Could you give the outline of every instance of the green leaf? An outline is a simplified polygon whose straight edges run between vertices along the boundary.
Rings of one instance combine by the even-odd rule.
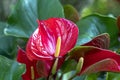
[[[119,80],[120,78],[120,73],[118,73],[108,72],[108,75],[106,80]]]
[[[9,18],[8,21],[9,26],[8,24],[7,28],[5,28],[5,33],[6,35],[10,35],[18,37],[23,37],[28,38],[33,32],[37,27],[37,23],[36,20],[39,19],[41,20],[46,19],[52,17],[64,17],[63,10],[63,9],[59,1],[57,0],[33,0],[35,1],[31,0],[19,0],[15,7],[14,11],[13,12]]]
[[[86,17],[83,18],[77,22],[77,24],[79,28],[79,38],[77,44],[77,45],[81,45],[90,41],[96,36],[103,33],[108,33],[110,36],[110,49],[114,49],[119,47],[120,45],[119,41],[118,40],[118,28],[116,24],[116,19],[110,17],[98,15],[99,14],[94,14],[90,15]]]
[[[86,76],[87,75],[80,75],[82,76],[78,76],[73,79],[74,80],[85,80]]]
[[[25,66],[21,64],[19,64],[15,61],[13,61],[5,57],[0,55],[0,79],[3,80],[21,80],[21,76],[22,74],[25,70]]]
[[[0,22],[0,55],[3,55],[9,58],[14,58],[16,54],[17,47],[15,46],[17,46],[16,39],[13,37],[9,36],[5,36],[3,31],[5,27],[7,24],[7,23]]]
[[[6,25],[7,27],[7,24],[3,22],[0,22],[0,37],[6,36],[4,35],[4,31],[3,31],[5,27]]]
[[[107,76],[106,72],[98,72],[100,73],[95,73],[87,75],[85,79],[86,80],[106,80],[106,76]]]
[[[77,63],[75,60],[71,59],[72,60],[69,59],[67,60],[63,63],[63,64],[61,68],[61,70],[63,74],[76,69]]]
[[[74,71],[70,71],[66,73],[65,73],[62,78],[62,80],[70,80],[70,77],[74,75],[76,73]],[[76,77],[71,80],[85,80],[86,75],[77,76],[76,74]],[[70,67],[70,66],[69,65],[69,67]]]
[[[38,15],[39,19],[46,19],[50,17],[64,17],[64,11],[62,6],[59,1],[60,0],[37,0],[37,4],[38,8],[37,7]],[[33,1],[31,0],[32,2],[33,4]]]

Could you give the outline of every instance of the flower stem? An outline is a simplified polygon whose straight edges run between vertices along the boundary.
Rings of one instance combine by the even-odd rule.
[[[56,72],[58,63],[58,59],[57,57],[53,65],[52,70],[52,74],[53,76]]]

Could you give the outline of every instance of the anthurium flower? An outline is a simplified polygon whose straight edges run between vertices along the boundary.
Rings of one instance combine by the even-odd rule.
[[[44,60],[42,59],[47,60],[51,60],[55,59],[56,48],[59,48],[55,46],[57,45],[57,40],[59,44],[58,46],[60,47],[60,50],[57,50],[58,54],[58,57],[62,57],[69,51],[73,48],[77,40],[78,34],[78,27],[72,22],[66,19],[62,18],[50,18],[46,20],[38,20],[38,27],[31,36],[27,44],[26,51],[28,58],[32,60]],[[59,46],[60,45],[62,46]]]
[[[79,73],[79,75],[86,74],[87,74],[103,71],[107,71],[116,72],[120,72],[120,55],[109,50],[99,48],[91,46],[80,46],[78,47],[77,47],[71,51],[71,58],[76,60],[78,61],[80,57],[83,57],[84,58],[84,62],[81,70]]]
[[[83,65],[81,71],[79,72],[80,76],[82,74],[87,74],[103,71],[109,71],[116,72],[120,72],[120,55],[116,53],[106,49],[109,48],[109,44],[110,40],[109,35],[106,33],[103,34],[99,35],[87,43],[82,46],[77,47],[73,49],[70,53],[71,54],[70,58],[75,59],[77,62],[79,59],[79,58],[83,57],[84,59]]]
[[[54,61],[44,60],[31,60],[33,61],[29,60],[29,58],[27,56],[25,51],[20,48],[19,48],[18,52],[17,61],[26,65],[26,71],[22,76],[23,80],[35,80],[42,77],[48,77],[50,74],[52,64],[53,66]],[[59,69],[65,58],[64,56],[63,58],[59,58],[57,69]]]
[[[67,52],[73,48],[77,40],[78,34],[78,29],[76,25],[72,22],[63,18],[51,18],[47,20],[44,20],[38,21],[39,26],[38,27],[35,31],[31,36],[27,44],[26,48],[26,52],[20,49],[19,48],[18,55],[17,62],[18,60],[18,62],[26,64],[26,71],[24,75],[22,76],[24,80],[29,80],[29,79],[33,80],[41,77],[48,77],[48,76],[50,73],[53,66],[54,62],[56,62],[56,57],[58,61],[56,65],[54,66],[53,73],[55,73],[56,69],[59,69],[65,58],[65,56],[63,55],[67,54]],[[54,70],[55,68],[55,72]]]
[[[20,48],[19,48],[18,52],[17,61],[26,65],[26,71],[22,76],[23,80],[36,80],[37,78],[44,77],[48,76],[50,70],[50,66],[54,63],[47,61],[33,60],[34,61],[29,60],[27,56],[26,55],[25,51]]]

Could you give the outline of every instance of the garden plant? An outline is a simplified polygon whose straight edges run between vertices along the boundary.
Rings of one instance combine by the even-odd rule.
[[[92,11],[93,8],[91,7],[84,8],[84,10],[80,12],[78,10],[79,7],[72,6],[71,4],[65,4],[64,1],[60,0],[18,0],[12,9],[11,12],[6,21],[1,21],[0,24],[0,80],[120,80],[120,23],[120,19],[119,15],[113,13],[109,15],[102,13]],[[116,0],[117,4],[120,0]]]

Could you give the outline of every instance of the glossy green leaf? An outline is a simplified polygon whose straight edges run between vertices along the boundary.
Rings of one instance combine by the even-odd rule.
[[[97,80],[97,78],[99,74],[89,74],[91,75],[87,75],[85,79],[86,80]]]
[[[74,80],[85,80],[86,79],[86,75],[80,75],[82,76],[78,76],[73,79]]]
[[[62,73],[67,73],[68,72],[76,69],[77,63],[76,61],[71,59],[72,60],[66,60],[63,64],[61,68]]]
[[[0,37],[6,36],[4,34],[4,30],[3,32],[4,28],[8,25],[6,23],[2,22],[0,22]]]
[[[75,74],[75,71],[72,71],[65,73],[62,78],[62,80],[71,80],[70,78]],[[86,76],[86,75],[77,76],[77,74],[72,80],[85,80]],[[69,65],[69,67],[70,67],[70,66]]]
[[[8,25],[6,29],[5,27],[5,33],[6,35],[10,35],[18,37],[23,37],[28,38],[33,32],[37,27],[37,21],[36,23],[37,19],[44,20],[42,19],[46,19],[52,17],[64,17],[63,10],[63,9],[59,1],[57,0],[50,0],[52,1],[46,0],[33,0],[35,1],[31,0],[18,0],[18,3],[17,3],[13,12],[9,18],[8,20],[9,26]]]
[[[0,55],[0,80],[21,80],[21,76],[23,73],[25,69],[25,66],[21,64],[19,64],[15,61],[13,61],[5,57]]]
[[[9,36],[5,36],[3,31],[6,25],[8,25],[8,24],[1,22],[0,23],[0,55],[6,56],[6,57],[10,58],[14,58],[16,54],[17,44],[16,43],[16,39],[13,37]]]
[[[120,44],[118,40],[118,28],[116,24],[116,19],[110,17],[98,15],[99,14],[93,14],[91,15],[90,15],[86,17],[83,18],[77,22],[77,24],[79,28],[79,38],[77,44],[77,45],[81,45],[90,41],[96,36],[103,33],[108,33],[110,36],[110,48],[113,49],[120,46]]]
[[[119,80],[120,78],[120,73],[118,73],[108,72],[108,75],[106,80]]]
[[[106,80],[107,76],[106,72],[102,72],[100,73],[96,73],[90,74],[86,76],[85,80]]]
[[[64,11],[62,6],[59,1],[60,0],[37,0],[37,4],[38,8],[37,9],[38,13],[38,17],[41,21],[41,19],[46,19],[50,17],[64,17]],[[33,1],[31,0],[32,2],[33,4]]]

